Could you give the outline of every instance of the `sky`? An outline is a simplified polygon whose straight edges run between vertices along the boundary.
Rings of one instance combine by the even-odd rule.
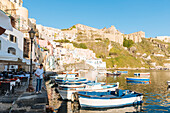
[[[139,31],[144,31],[147,37],[166,36],[170,36],[170,0],[23,0],[23,6],[27,8],[29,12],[29,18],[34,18],[37,20],[37,24],[41,24],[45,26],[52,27],[60,29],[68,28],[78,23],[82,24],[96,28],[101,29],[105,27],[107,28],[113,25],[121,32],[127,34]]]

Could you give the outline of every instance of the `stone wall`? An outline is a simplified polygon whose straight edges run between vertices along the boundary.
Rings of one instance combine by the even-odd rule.
[[[137,32],[129,34],[125,34],[124,37],[127,39],[133,40],[135,43],[143,41],[142,40],[142,38],[145,38],[145,32],[141,31]]]

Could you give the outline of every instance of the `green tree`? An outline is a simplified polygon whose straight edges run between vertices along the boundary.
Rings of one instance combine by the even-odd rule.
[[[100,40],[101,42],[102,38],[97,38],[94,40]]]
[[[79,43],[81,44],[74,42],[73,41],[73,46],[77,48],[80,48],[87,49],[87,47],[85,43]]]
[[[55,42],[66,43],[70,43],[70,41],[66,39],[61,39],[63,40],[52,40]]]
[[[72,28],[76,28],[75,24],[73,27],[72,25]]]
[[[133,40],[128,40],[125,38],[124,37],[123,46],[128,48],[132,47],[134,43]]]
[[[85,43],[80,43],[79,46],[80,48],[87,49],[87,47]]]

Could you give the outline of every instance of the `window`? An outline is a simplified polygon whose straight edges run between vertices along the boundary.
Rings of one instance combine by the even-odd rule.
[[[1,49],[1,39],[0,41],[0,51]]]
[[[21,1],[19,1],[19,6],[21,6]]]
[[[13,35],[10,35],[9,40],[16,43],[17,42],[17,38]]]
[[[14,55],[16,55],[16,49],[12,47],[9,47],[8,49],[8,53],[10,53]]]

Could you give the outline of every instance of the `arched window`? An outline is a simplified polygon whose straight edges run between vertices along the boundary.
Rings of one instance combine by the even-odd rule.
[[[16,55],[16,49],[11,47],[8,48],[8,53],[10,53],[14,55]]]

